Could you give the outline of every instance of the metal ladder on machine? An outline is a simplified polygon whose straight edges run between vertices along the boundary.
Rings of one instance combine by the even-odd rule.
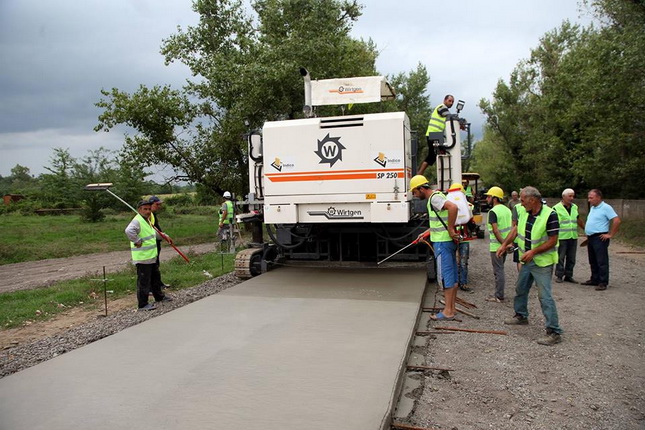
[[[447,192],[452,182],[452,176],[451,154],[440,146],[437,149],[437,189],[443,192]]]

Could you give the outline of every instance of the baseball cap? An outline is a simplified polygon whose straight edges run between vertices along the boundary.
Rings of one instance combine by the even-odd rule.
[[[163,202],[160,198],[155,195],[153,195],[147,200],[151,203],[153,203],[157,202],[161,203]]]

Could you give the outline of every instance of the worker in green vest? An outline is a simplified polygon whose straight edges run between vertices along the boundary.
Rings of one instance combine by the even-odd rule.
[[[450,113],[449,109],[454,105],[454,96],[449,94],[444,97],[443,103],[439,104],[433,111],[431,115],[426,133],[426,137],[433,132],[439,132],[443,133],[445,129],[445,122],[447,117]],[[425,160],[421,164],[416,175],[422,175],[428,166],[434,164],[436,157],[435,150],[428,139],[428,154]]]
[[[410,192],[419,199],[427,199],[427,209],[429,217],[429,229],[419,235],[417,240],[421,241],[429,231],[437,264],[438,274],[437,279],[444,289],[445,305],[444,310],[429,317],[435,321],[454,320],[456,311],[455,305],[457,296],[458,284],[458,272],[456,254],[459,241],[459,235],[455,228],[455,223],[458,213],[458,207],[455,203],[448,201],[445,195],[439,191],[433,191],[426,178],[422,175],[416,175],[410,181]]]
[[[573,201],[575,197],[575,190],[568,188],[562,192],[562,200],[553,207],[558,215],[560,225],[558,253],[559,258],[555,270],[556,282],[560,283],[564,282],[568,282],[577,284],[573,277],[573,271],[576,261],[578,231],[578,227],[584,230],[585,226],[583,220],[579,217],[578,206]]]
[[[500,256],[497,255],[497,251],[511,231],[512,227],[512,217],[511,210],[502,204],[504,193],[500,187],[493,186],[486,192],[488,205],[492,207],[488,213],[487,225],[489,233],[489,248],[495,281],[495,293],[485,299],[487,301],[500,303],[505,301],[505,277],[504,266],[507,253],[505,252]]]
[[[218,235],[221,241],[225,241],[229,239],[232,233],[231,228],[234,218],[234,209],[233,204],[231,200],[232,196],[229,191],[226,191],[222,194],[225,200],[222,204],[219,210],[219,228]]]
[[[130,241],[131,255],[133,264],[136,266],[137,274],[137,290],[138,310],[145,311],[156,309],[156,305],[148,303],[149,292],[151,291],[156,303],[171,301],[171,297],[165,295],[161,290],[161,277],[154,272],[159,270],[157,263],[157,257],[158,253],[156,240],[161,238],[150,223],[151,207],[152,203],[148,200],[144,200],[139,202],[137,209],[138,214],[134,217],[126,228],[125,233]]]
[[[497,256],[501,257],[517,237],[522,267],[518,276],[514,306],[515,316],[504,321],[505,324],[518,325],[528,325],[528,296],[534,281],[539,289],[538,296],[546,324],[546,336],[538,340],[539,345],[553,345],[561,342],[561,336],[562,330],[559,325],[557,309],[552,295],[551,280],[554,266],[558,260],[557,247],[559,227],[559,220],[555,211],[542,202],[541,194],[536,188],[528,186],[522,189],[520,195],[520,201],[525,210],[518,213],[519,217],[517,226],[513,228],[497,251]]]

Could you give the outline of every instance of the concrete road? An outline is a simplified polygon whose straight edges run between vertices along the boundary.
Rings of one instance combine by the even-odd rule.
[[[335,269],[281,268],[204,299],[0,380],[0,428],[4,430],[133,429],[268,429],[373,430],[389,428],[390,413],[395,404],[396,387],[403,370],[419,313],[425,282],[425,271],[416,269]]]

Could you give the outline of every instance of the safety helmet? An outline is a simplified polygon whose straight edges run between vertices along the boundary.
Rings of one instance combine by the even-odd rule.
[[[412,191],[420,186],[421,186],[428,183],[428,179],[425,176],[421,175],[415,175],[410,181],[410,191]]]
[[[231,193],[229,191],[225,191],[223,194],[223,197],[226,198],[231,198]]]
[[[499,198],[500,200],[503,199],[504,194],[503,190],[499,187],[495,186],[492,187],[484,194]]]
[[[452,191],[460,191],[464,192],[464,188],[463,188],[462,184],[458,183],[453,183],[448,190],[449,192]]]

